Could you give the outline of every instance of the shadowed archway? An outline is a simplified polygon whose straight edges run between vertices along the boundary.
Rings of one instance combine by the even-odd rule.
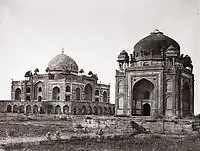
[[[142,101],[146,100],[144,101],[149,101],[153,99],[154,98],[156,97],[154,95],[153,97],[154,85],[151,81],[150,81],[146,79],[142,79],[138,81],[134,84],[132,94],[132,115],[143,115],[142,111],[141,110],[141,106],[140,108]],[[140,112],[137,112],[138,111]]]
[[[149,104],[147,103],[146,102],[143,106],[142,111],[142,115],[145,116],[150,116],[150,112],[151,108]]]
[[[182,96],[183,110],[183,116],[191,115],[190,114],[190,88],[188,83],[186,83],[188,82],[184,83],[182,91]]]
[[[85,87],[84,92],[85,96],[85,100],[93,101],[92,100],[92,86],[89,84],[88,83]]]

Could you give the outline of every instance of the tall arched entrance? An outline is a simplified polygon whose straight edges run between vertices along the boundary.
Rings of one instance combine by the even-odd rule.
[[[58,88],[57,86],[53,88],[53,100],[60,100],[60,88]]]
[[[93,101],[92,100],[92,86],[89,84],[88,83],[85,87],[84,92],[85,96],[85,100]]]
[[[183,116],[186,116],[190,114],[190,91],[188,83],[184,83],[182,93],[182,99],[183,103],[182,101],[183,105]]]
[[[145,116],[150,116],[150,112],[151,108],[149,104],[147,103],[145,103],[142,107],[142,115]]]
[[[132,94],[132,115],[143,115],[143,111],[145,112],[145,116],[149,116],[150,114],[150,110],[148,114],[147,114],[146,110],[147,112],[147,105],[149,105],[148,103],[144,106],[140,106],[144,103],[142,102],[147,102],[152,100],[154,98],[153,95],[154,86],[153,83],[146,79],[142,79],[140,80],[134,84]]]
[[[21,89],[19,88],[18,87],[15,91],[15,100],[21,100]]]
[[[44,90],[44,83],[43,83],[40,81],[38,82],[34,85],[34,100],[38,100],[39,102],[38,98],[39,96],[41,97],[45,96],[43,95],[44,91],[43,88]]]
[[[107,102],[108,100],[108,96],[106,91],[104,91],[103,94],[103,102]]]

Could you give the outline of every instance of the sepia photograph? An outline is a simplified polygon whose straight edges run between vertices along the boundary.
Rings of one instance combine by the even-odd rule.
[[[0,151],[200,151],[200,78],[200,60],[197,56],[200,56],[200,0],[63,0],[0,0],[0,128]]]

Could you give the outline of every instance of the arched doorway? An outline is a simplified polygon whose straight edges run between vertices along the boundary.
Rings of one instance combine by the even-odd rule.
[[[12,107],[13,106],[9,105],[7,107],[7,113],[11,113]]]
[[[28,105],[26,107],[26,113],[31,113],[31,107],[32,106]]]
[[[57,86],[53,88],[53,100],[59,100],[60,98],[60,88],[58,88]]]
[[[33,107],[33,114],[37,114],[38,112],[38,107],[39,106],[35,105]]]
[[[30,96],[27,96],[26,99],[27,101],[31,101],[31,100]]]
[[[48,104],[46,108],[47,112],[47,114],[52,114],[53,112],[53,105]]]
[[[69,112],[69,108],[66,104],[63,108],[63,112],[64,114],[68,114]]]
[[[45,110],[44,107],[40,107],[40,114],[45,114]]]
[[[58,104],[55,108],[55,114],[61,114],[61,108]]]
[[[103,102],[105,102],[105,104],[108,100],[107,92],[105,90],[103,93]]]
[[[41,97],[45,95],[43,93],[45,92],[43,90],[45,85],[44,84],[43,82],[39,81],[34,85],[34,100],[38,100],[39,102],[39,98],[37,97],[41,96]]]
[[[66,95],[65,99],[66,101],[70,101],[70,96],[68,95]]]
[[[80,88],[76,88],[75,92],[76,96],[76,100],[80,100]]]
[[[142,114],[141,113],[142,113],[141,108],[142,101],[148,101],[153,99],[157,97],[153,95],[154,86],[152,82],[146,79],[142,79],[140,80],[134,84],[133,88],[132,97],[132,115],[144,115]],[[140,112],[140,114],[138,114],[137,111],[141,111]]]
[[[21,100],[21,89],[19,88],[18,87],[15,91],[15,100]]]
[[[92,86],[89,84],[88,83],[85,87],[84,92],[85,96],[85,100],[93,101],[92,100]]]
[[[18,108],[17,105],[14,105],[13,108],[13,113],[17,113],[18,112]]]
[[[31,90],[30,87],[27,87],[26,89],[26,93],[30,93]]]
[[[151,108],[149,104],[147,103],[146,102],[143,106],[142,111],[142,115],[145,116],[150,116],[150,112]]]
[[[188,82],[184,83],[182,92],[182,96],[183,108],[183,116],[186,116],[190,114],[190,89],[188,83],[186,83]]]
[[[24,105],[20,105],[19,108],[19,113],[24,113]]]
[[[41,102],[42,101],[42,97],[40,96],[38,96],[38,101]]]
[[[96,90],[95,92],[95,96],[99,96],[99,90]]]
[[[66,86],[66,92],[70,92],[70,86]]]

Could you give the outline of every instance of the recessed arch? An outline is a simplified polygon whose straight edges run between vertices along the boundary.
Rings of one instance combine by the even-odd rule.
[[[95,93],[96,96],[99,96],[99,90],[96,90]]]
[[[45,109],[42,105],[40,108],[40,114],[45,114]]]
[[[190,114],[190,88],[188,83],[186,81],[183,85],[182,94],[183,109],[183,115],[185,116]]]
[[[118,83],[118,88],[117,92],[120,93],[124,93],[124,83],[121,79]]]
[[[150,116],[151,107],[150,106],[148,103],[144,103],[146,104],[143,104],[142,113],[143,116]]]
[[[48,114],[52,114],[53,112],[53,105],[49,104],[46,106],[47,115]]]
[[[70,95],[66,95],[65,98],[66,101],[70,101]]]
[[[32,111],[31,112],[31,107],[32,106],[28,105],[26,107],[26,113],[31,113]]]
[[[31,101],[31,100],[30,96],[26,96],[26,101]]]
[[[154,86],[152,82],[146,79],[142,79],[138,81],[134,84],[133,89],[133,99],[135,100],[139,100],[150,99],[152,95],[154,88]]]
[[[42,92],[42,87],[39,87],[38,90],[38,92]]]
[[[20,105],[19,108],[19,113],[24,113],[24,105]]]
[[[15,100],[21,100],[21,89],[19,88],[18,87],[15,91]]]
[[[99,98],[95,98],[95,102],[99,102]]]
[[[37,100],[38,100],[39,95],[40,96],[43,97],[43,92],[44,86],[45,86],[43,82],[39,81],[37,81],[34,86],[34,99]]]
[[[38,107],[39,106],[35,105],[33,107],[33,114],[37,114],[38,112]]]
[[[64,105],[66,106],[63,106],[63,112],[64,114],[68,114],[69,113],[69,109],[68,105]]]
[[[103,94],[103,102],[107,103],[108,101],[108,95],[106,91],[104,91]]]
[[[60,100],[60,88],[56,86],[53,88],[53,100]]]
[[[38,101],[41,102],[42,101],[42,97],[40,96],[38,96]]]
[[[66,86],[66,92],[70,92],[70,86]]]
[[[61,109],[60,105],[57,105],[55,108],[55,114],[61,114]]]
[[[80,88],[78,86],[75,91],[76,96],[76,100],[80,100],[81,96],[80,98],[81,95],[80,94]]]
[[[13,108],[13,113],[17,113],[18,112],[18,108],[17,105],[14,105]]]
[[[85,100],[92,101],[92,86],[89,84],[88,83],[85,87],[84,92],[85,96]]]
[[[12,109],[12,107],[13,106],[9,105],[7,107],[7,113],[11,113]]]
[[[31,90],[30,87],[27,87],[26,89],[26,93],[30,93]]]

